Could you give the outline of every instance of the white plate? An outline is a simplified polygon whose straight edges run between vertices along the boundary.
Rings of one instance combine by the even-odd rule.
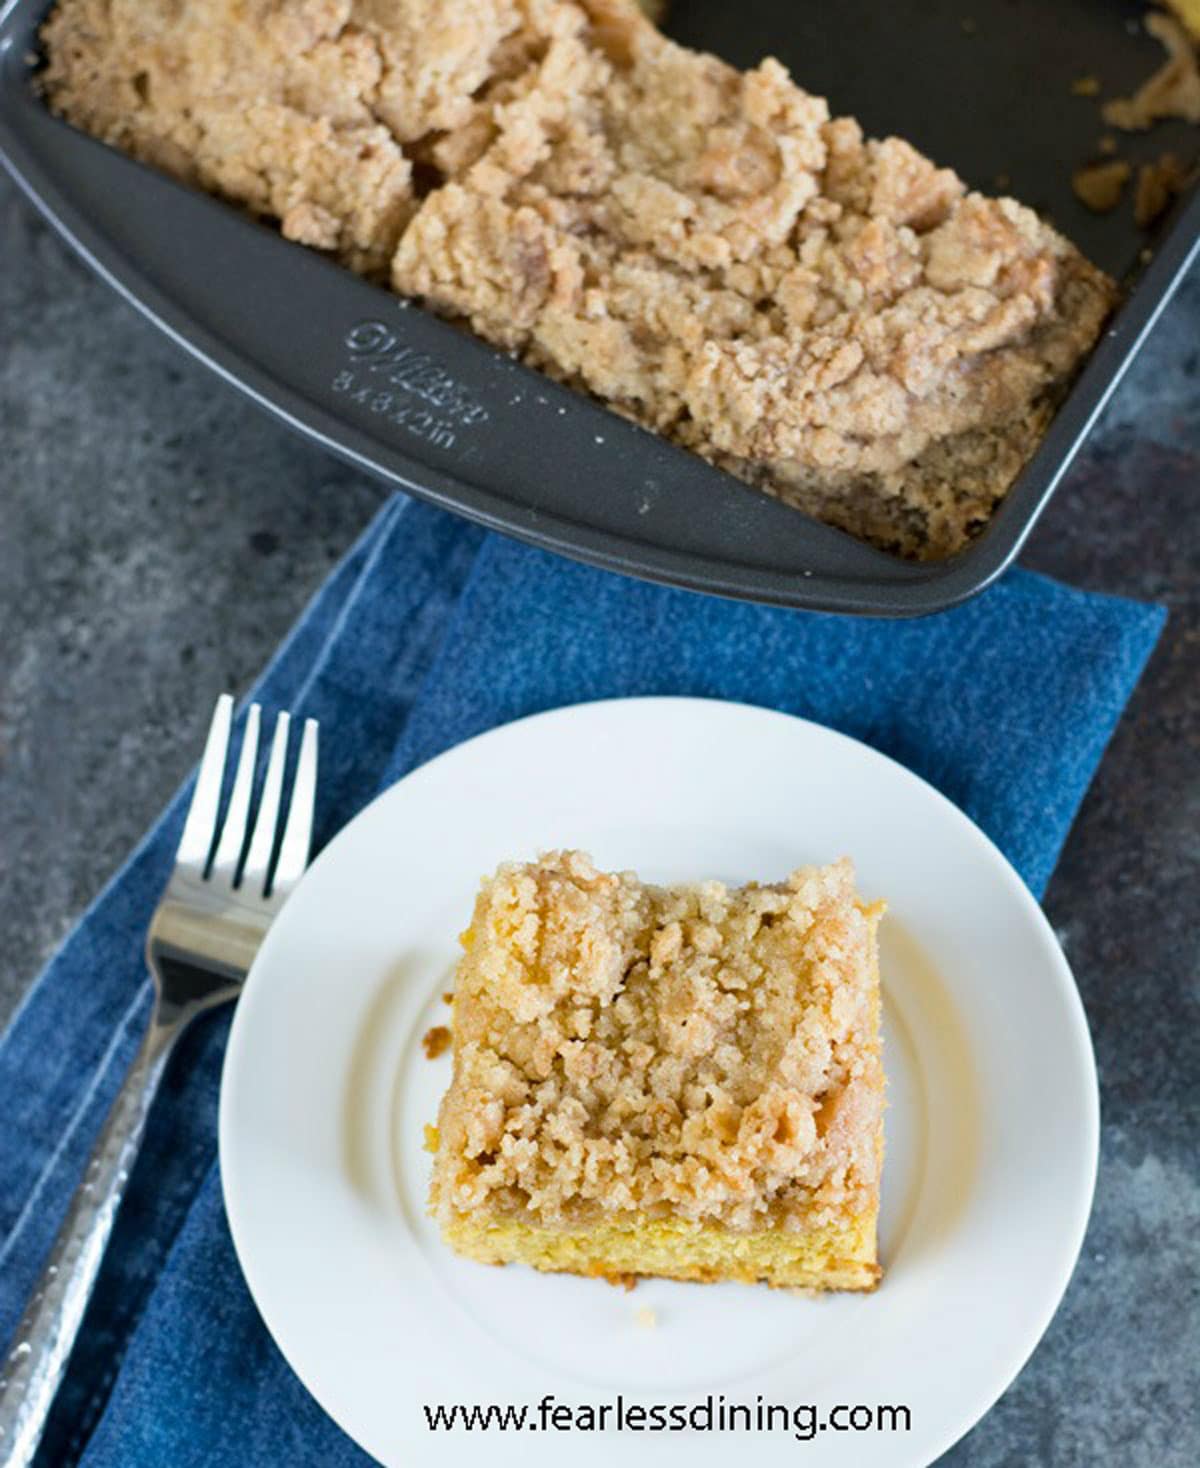
[[[220,1123],[222,1176],[235,1245],[253,1295],[280,1349],[312,1394],[349,1435],[390,1468],[489,1461],[524,1465],[675,1462],[715,1466],[748,1451],[758,1464],[925,1465],[963,1434],[1002,1393],[1038,1341],[1060,1300],[1081,1244],[1093,1190],[1098,1142],[1097,1086],[1086,1023],[1072,977],[1041,910],[1001,854],[953,805],[902,767],[842,735],[779,713],[703,700],[647,699],[594,703],[541,715],[492,731],[433,760],[375,800],[321,855],[269,933],[240,999],[224,1070]],[[876,1294],[812,1299],[758,1287],[642,1281],[631,1296],[597,1281],[480,1266],[451,1256],[423,1212],[430,1160],[421,1146],[451,1064],[423,1058],[420,1035],[447,1015],[442,1000],[479,879],[499,862],[562,844],[586,848],[603,867],[635,869],[649,880],[780,878],[796,865],[853,855],[864,895],[889,899],[882,939],[889,1100],[881,1252],[886,1274]],[[429,1431],[422,1406],[537,1403],[551,1393],[558,1403],[727,1406],[908,1407],[909,1432],[823,1430],[799,1443],[790,1431]]]

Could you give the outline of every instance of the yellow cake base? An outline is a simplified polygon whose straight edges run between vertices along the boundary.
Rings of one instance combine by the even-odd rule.
[[[702,1282],[729,1280],[767,1283],[773,1286],[819,1290],[872,1290],[882,1273],[875,1261],[875,1217],[866,1214],[845,1225],[824,1227],[801,1233],[770,1230],[752,1234],[735,1233],[716,1225],[647,1218],[572,1230],[539,1228],[512,1219],[489,1219],[460,1215],[443,1225],[445,1241],[462,1255],[489,1264],[523,1263],[544,1272],[565,1272],[617,1280],[633,1276],[655,1276]]]

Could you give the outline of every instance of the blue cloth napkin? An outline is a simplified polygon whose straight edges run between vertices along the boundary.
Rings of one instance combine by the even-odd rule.
[[[627,580],[535,552],[398,497],[389,503],[312,603],[255,688],[262,701],[320,719],[323,729],[318,840],[325,840],[381,789],[439,751],[491,726],[541,709],[614,695],[692,694],[746,701],[807,716],[873,744],[937,785],[991,835],[1037,894],[1043,890],[1087,784],[1163,624],[1162,610],[1075,591],[1020,570],[965,607],[918,622],[857,621],[726,602]],[[216,1157],[216,1098],[228,1016],[196,1025],[167,1076],[39,1463],[97,1468],[341,1468],[370,1462],[317,1408],[275,1350],[242,1283],[223,1213]],[[37,983],[0,1042],[0,1338],[8,1340],[146,1018],[150,995],[141,955],[146,926],[169,871],[189,792],[184,789],[87,913]]]

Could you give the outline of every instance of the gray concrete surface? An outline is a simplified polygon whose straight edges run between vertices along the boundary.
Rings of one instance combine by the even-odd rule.
[[[0,1021],[194,760],[211,700],[221,688],[243,689],[333,563],[369,519],[382,491],[289,435],[180,354],[68,254],[4,181],[0,183],[0,936]],[[944,1461],[976,1468],[1018,1464],[1183,1468],[1200,1462],[1196,1124],[1197,1052],[1196,973],[1200,811],[1200,512],[1200,271],[1177,298],[1032,540],[1024,561],[1079,585],[1167,602],[1172,615],[1165,637],[1102,766],[1046,901],[1078,976],[1095,1036],[1104,1100],[1103,1154],[1096,1207],[1082,1260],[1062,1308],[1030,1364],[996,1408]]]

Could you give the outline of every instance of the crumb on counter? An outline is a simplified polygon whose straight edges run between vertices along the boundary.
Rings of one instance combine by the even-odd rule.
[[[646,1329],[656,1329],[658,1324],[658,1317],[656,1312],[652,1307],[642,1306],[634,1314],[635,1323],[641,1328]]]
[[[1073,95],[1088,98],[1093,98],[1099,95],[1101,91],[1101,84],[1099,78],[1091,74],[1085,74],[1073,79],[1070,90]]]

